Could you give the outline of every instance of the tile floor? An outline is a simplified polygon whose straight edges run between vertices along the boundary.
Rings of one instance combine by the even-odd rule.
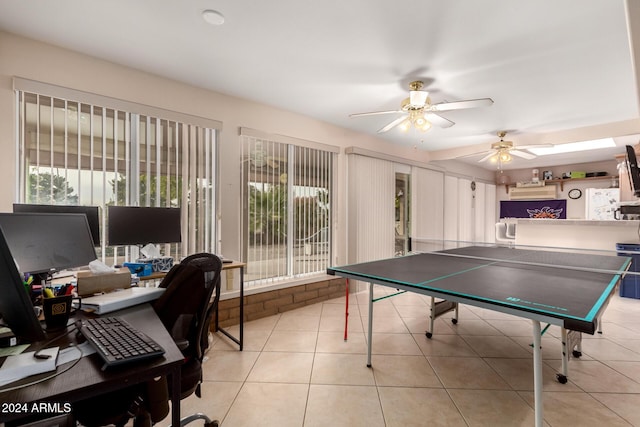
[[[429,301],[427,297],[408,293],[374,303],[373,368],[366,368],[367,291],[350,296],[349,338],[343,341],[345,299],[341,298],[245,323],[245,350],[241,352],[223,335],[215,335],[204,368],[204,381],[201,400],[193,396],[183,401],[183,414],[200,410],[218,419],[224,427],[255,426],[505,426],[534,426],[531,321],[468,306],[461,307],[459,324],[453,325],[450,313],[437,320],[433,339],[425,338]],[[640,300],[615,296],[605,312],[602,335],[584,335],[582,358],[570,360],[568,384],[558,384],[554,375],[560,367],[560,330],[552,326],[543,337],[544,381],[544,419],[547,426],[640,426]],[[388,292],[387,288],[376,287],[376,295]],[[230,331],[237,334],[237,326]]]

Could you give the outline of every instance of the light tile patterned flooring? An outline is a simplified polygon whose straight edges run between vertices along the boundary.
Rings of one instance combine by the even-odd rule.
[[[237,352],[237,346],[221,335],[216,335],[204,366],[204,381],[201,400],[192,395],[181,403],[183,414],[201,411],[221,421],[224,427],[255,426],[493,426],[534,426],[531,321],[468,306],[461,306],[459,324],[453,325],[450,313],[437,320],[433,339],[425,338],[429,301],[428,297],[407,293],[374,303],[373,368],[366,368],[367,291],[350,296],[349,336],[346,343],[343,339],[345,299],[341,298],[245,323],[245,351]],[[570,360],[568,384],[559,384],[554,377],[560,366],[560,329],[552,326],[543,337],[544,412],[545,426],[640,426],[640,300],[615,296],[605,312],[602,335],[583,335],[583,357]],[[375,287],[376,297],[390,291],[386,288]],[[237,335],[237,326],[229,330]]]

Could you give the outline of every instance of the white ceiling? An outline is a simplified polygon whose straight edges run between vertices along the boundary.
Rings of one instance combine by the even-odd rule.
[[[452,128],[402,134],[397,128],[380,136],[388,141],[431,152],[434,160],[487,150],[500,129],[511,131],[506,137],[517,145],[571,142],[581,138],[633,135],[616,139],[619,145],[638,143],[640,131],[627,123],[639,119],[638,90],[625,0],[494,0],[470,1],[410,0],[332,0],[312,1],[290,0],[189,0],[1,0],[0,5],[0,29],[53,44],[208,89],[293,111],[339,126],[374,135],[396,115],[348,118],[351,113],[397,109],[407,95],[409,81],[423,80],[433,103],[489,97],[495,101],[493,106],[441,114],[457,123]],[[607,159],[625,151],[620,147],[587,157],[575,154],[556,160],[515,161],[510,168],[553,165]],[[206,24],[200,14],[205,9],[219,10],[227,20],[218,28]],[[478,156],[464,159],[477,165]]]

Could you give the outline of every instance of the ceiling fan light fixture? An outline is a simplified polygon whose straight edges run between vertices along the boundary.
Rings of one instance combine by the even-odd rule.
[[[423,132],[426,132],[430,130],[432,126],[430,122],[425,119],[421,119],[425,122],[420,126],[418,126],[418,129]]]
[[[411,106],[416,108],[420,108],[425,106],[428,96],[428,92],[424,91],[410,91],[410,95],[409,100]]]
[[[411,122],[409,119],[405,119],[407,120],[402,121],[399,127],[402,132],[408,132],[411,126]]]
[[[499,163],[500,165],[504,163],[508,163],[512,161],[512,157],[508,151],[503,149],[504,150],[500,150],[494,155],[489,158],[490,163]]]
[[[407,132],[412,126],[418,130],[422,132],[426,132],[430,129],[432,125],[430,121],[426,118],[425,114],[420,111],[415,110],[410,112],[409,117],[400,124],[400,127],[403,132]]]
[[[499,159],[501,163],[506,163],[511,161],[512,159],[511,155],[506,151],[502,151],[504,152],[499,153]]]

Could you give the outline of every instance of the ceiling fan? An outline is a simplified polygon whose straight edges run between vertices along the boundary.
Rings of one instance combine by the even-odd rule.
[[[512,141],[505,141],[504,138],[508,132],[504,131],[500,131],[496,133],[500,137],[500,141],[492,143],[490,150],[471,154],[463,156],[461,157],[467,157],[481,155],[484,156],[477,161],[480,162],[490,161],[493,163],[507,163],[511,161],[513,156],[519,157],[528,160],[536,158],[536,155],[527,151],[521,151],[530,148],[545,146],[550,146],[550,144],[544,144],[516,146]]]
[[[416,128],[424,132],[428,131],[433,124],[443,128],[447,128],[452,126],[456,123],[436,113],[454,110],[472,108],[493,105],[493,100],[488,98],[431,104],[428,91],[421,90],[425,84],[421,81],[414,81],[409,84],[410,91],[409,97],[403,100],[401,104],[400,110],[381,111],[351,114],[349,117],[358,117],[374,115],[391,114],[403,113],[403,116],[396,119],[377,131],[379,133],[386,132],[397,126],[404,131],[408,131],[412,125]]]

